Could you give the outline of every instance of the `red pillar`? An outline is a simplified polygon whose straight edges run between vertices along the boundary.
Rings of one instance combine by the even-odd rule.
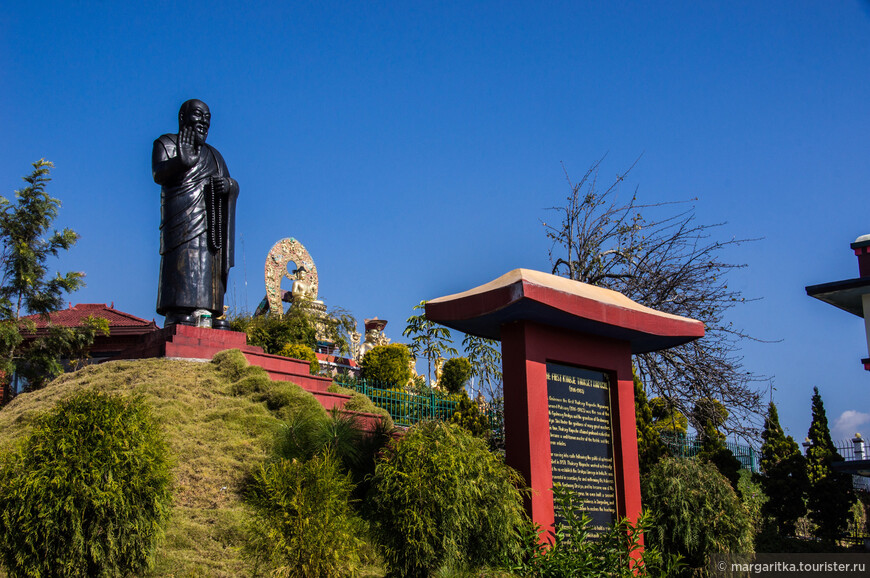
[[[547,362],[582,367],[607,374],[610,380],[614,476],[618,517],[627,516],[633,523],[641,513],[641,503],[630,342],[583,334],[528,321],[514,321],[501,326],[505,401],[506,447],[506,462],[523,475],[533,493],[526,505],[533,521],[546,530],[552,528],[554,521],[552,466],[550,448],[549,413],[546,368]]]

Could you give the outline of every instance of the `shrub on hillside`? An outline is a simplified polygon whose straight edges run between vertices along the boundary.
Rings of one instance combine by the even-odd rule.
[[[166,443],[147,406],[141,398],[124,398],[92,391],[83,391],[56,405],[54,409],[38,419],[32,433],[16,452],[4,457],[0,474],[0,559],[11,576],[53,576],[72,577],[125,576],[143,571],[150,565],[155,545],[168,515],[171,498],[171,473]]]
[[[377,464],[367,505],[375,533],[384,548],[391,576],[416,577],[428,576],[430,571],[445,567],[458,568],[497,564],[507,557],[517,556],[519,551],[518,533],[525,520],[520,491],[516,488],[521,482],[519,475],[504,464],[499,456],[488,451],[486,444],[455,425],[438,422],[424,422],[409,429],[406,435],[390,444]]]
[[[405,387],[411,377],[411,355],[407,347],[402,344],[391,344],[374,347],[364,355],[361,361],[361,378],[377,383],[379,387],[400,389]]]
[[[277,353],[277,355],[295,359],[303,360],[309,362],[309,372],[312,376],[318,374],[320,370],[320,365],[315,353],[309,346],[301,344],[289,343],[283,346]]]
[[[368,396],[353,389],[341,386],[336,383],[332,383],[328,389],[329,392],[349,395],[352,397],[344,405],[344,410],[375,414],[380,416],[385,429],[392,430],[394,426],[394,422],[391,415],[387,410],[375,405]]]
[[[722,553],[734,553],[749,554],[753,552],[753,528],[749,516],[727,479],[710,463],[702,460],[667,457],[656,464],[642,480],[643,503],[653,516],[652,528],[645,534],[646,540],[666,553],[681,555],[690,568],[700,568],[706,565],[711,554]]]
[[[373,431],[364,431],[358,419],[353,414],[343,414],[334,411],[328,415],[297,414],[285,422],[277,438],[274,454],[279,458],[305,461],[328,452],[337,460],[344,472],[350,472],[353,482],[359,486],[356,496],[364,496],[369,486],[369,478],[374,471],[377,456],[391,438],[393,428],[383,422]]]
[[[251,538],[247,546],[248,554],[258,563],[269,567],[275,576],[284,576],[290,578],[342,578],[358,575],[362,543],[360,536],[363,524],[351,508],[350,497],[353,486],[349,474],[342,473],[337,459],[328,451],[306,460],[279,459],[263,465],[255,472],[247,494],[247,501],[253,512],[250,529]]]

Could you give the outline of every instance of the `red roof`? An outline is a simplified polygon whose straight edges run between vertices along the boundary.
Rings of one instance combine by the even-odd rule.
[[[99,304],[78,304],[67,309],[60,310],[49,314],[51,324],[56,326],[73,327],[81,326],[83,320],[90,316],[103,318],[108,320],[111,333],[119,332],[123,333],[127,330],[139,331],[157,329],[155,321],[149,321],[115,309],[113,305]],[[33,321],[38,329],[48,327],[49,321],[45,317],[37,314],[28,316],[24,318]]]

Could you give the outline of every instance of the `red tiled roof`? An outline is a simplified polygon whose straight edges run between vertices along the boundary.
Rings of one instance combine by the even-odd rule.
[[[89,316],[98,317],[108,320],[111,332],[117,329],[143,329],[151,327],[156,328],[156,324],[153,320],[149,321],[118,310],[114,309],[113,304],[109,306],[105,304],[78,304],[67,309],[60,310],[49,314],[51,324],[56,326],[73,327],[80,326],[83,320]],[[31,315],[24,318],[33,321],[37,329],[46,328],[49,322],[43,315]]]

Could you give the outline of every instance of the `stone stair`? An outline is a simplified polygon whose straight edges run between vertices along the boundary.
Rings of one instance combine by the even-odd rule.
[[[333,381],[327,377],[317,376],[309,374],[309,362],[265,353],[261,347],[247,345],[245,333],[179,325],[175,325],[145,334],[139,344],[121,352],[113,360],[163,357],[171,359],[184,359],[202,361],[209,361],[218,352],[229,349],[239,349],[251,365],[262,367],[273,381],[291,381],[313,394],[320,404],[328,411],[333,409],[343,410],[345,404],[352,396],[326,391]],[[371,430],[380,419],[379,415],[360,412],[345,412],[356,414],[362,422],[365,428]]]

